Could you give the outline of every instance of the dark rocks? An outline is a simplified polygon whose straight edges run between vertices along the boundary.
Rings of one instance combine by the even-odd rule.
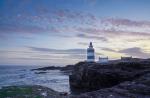
[[[60,95],[63,96],[67,96],[69,94],[66,92],[60,92]]]
[[[49,67],[45,67],[34,69],[32,69],[32,71],[37,70],[44,70],[42,71],[51,70],[55,70],[60,69],[60,67],[50,66]]]
[[[48,72],[41,71],[39,72],[35,72],[35,74],[46,74]]]
[[[48,73],[44,71],[53,70],[60,70],[63,74],[70,75],[71,74],[73,69],[74,69],[74,65],[67,65],[63,67],[50,66],[48,67],[43,67],[35,69],[31,69],[31,71],[41,71],[39,72],[35,72],[35,74],[41,74]]]
[[[70,75],[70,85],[73,91],[75,89],[76,91],[83,90],[83,92],[91,91],[93,92],[85,93],[80,95],[79,98],[150,98],[150,79],[148,75],[150,74],[150,62],[142,63],[144,62],[136,62],[124,63],[110,64],[106,65],[102,65],[95,63],[91,63],[81,62],[77,64],[76,64],[72,73],[72,75]],[[142,96],[143,97],[138,97],[138,96]]]
[[[132,81],[127,81],[119,84],[110,88],[101,89],[99,90],[86,93],[80,95],[76,98],[150,98],[150,73],[148,73],[140,77],[139,78]]]
[[[31,69],[31,71],[35,71],[36,70],[41,71],[39,70],[43,71],[50,70],[55,70],[68,71],[72,70],[74,66],[72,65],[67,65],[63,67],[51,66],[47,67],[43,67],[35,69]]]

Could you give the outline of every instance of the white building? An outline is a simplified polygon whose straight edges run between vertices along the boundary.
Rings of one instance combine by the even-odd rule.
[[[99,57],[99,59],[97,63],[105,64],[108,63],[108,57]]]
[[[87,62],[95,62],[95,54],[94,49],[91,41],[88,49],[87,47]]]

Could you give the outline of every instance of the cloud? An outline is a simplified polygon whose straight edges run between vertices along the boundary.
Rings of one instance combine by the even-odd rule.
[[[86,50],[84,49],[65,49],[67,50],[55,49],[46,48],[32,47],[27,47],[33,51],[46,52],[48,52],[54,54],[85,54]]]
[[[103,19],[102,18],[101,23],[106,23],[111,24],[117,26],[123,25],[126,26],[139,26],[137,27],[146,26],[150,26],[150,21],[136,21],[128,19],[116,18],[106,18],[108,19]]]
[[[1,61],[0,61],[1,63],[10,64],[39,64],[43,65],[42,64],[50,65],[48,64],[72,64],[80,61],[85,60],[86,56],[86,50],[84,49],[55,49],[47,48],[31,47],[26,47],[26,48],[19,50],[20,49],[10,50],[12,51],[6,50],[0,50],[1,55],[0,56]]]
[[[82,42],[78,42],[79,45],[88,46],[89,44],[90,43]]]
[[[110,48],[101,48],[101,47],[99,48],[105,51],[116,52],[118,52]]]
[[[23,57],[19,57],[21,58],[10,58],[12,59],[25,60],[29,61],[29,60],[33,61],[31,60],[55,60],[52,58],[37,58],[25,57],[27,58]],[[59,59],[58,57],[57,59]]]
[[[77,37],[89,39],[93,39],[100,40],[106,42],[108,41],[107,38],[103,37],[90,35],[84,34],[77,34]]]
[[[81,27],[80,28],[76,28],[77,31],[86,33],[93,34],[97,34],[103,30],[101,30],[96,28],[90,27],[85,28]]]
[[[64,58],[73,59],[80,61],[87,59],[86,58],[86,54],[70,54],[66,56],[63,56]]]
[[[107,35],[111,37],[114,36],[112,37],[125,36],[132,36],[136,37],[137,35],[137,37],[140,36],[146,37],[150,36],[150,33],[148,32],[139,32],[133,31],[119,30],[115,29],[111,29],[109,30],[105,30],[101,31],[106,33],[104,34]]]
[[[10,18],[5,17],[1,17],[0,20],[1,20],[0,27],[0,37],[4,35],[15,34],[27,34],[25,33],[32,34],[51,34],[52,36],[56,34],[55,33],[63,33],[65,34],[61,36],[57,35],[60,37],[65,36],[67,36],[66,32],[75,32],[74,26],[78,26],[79,24],[86,25],[93,24],[96,20],[96,16],[90,13],[77,11],[73,10],[65,9],[56,9],[48,10],[47,7],[35,6],[34,6],[33,10],[38,9],[40,13],[35,13],[35,15],[31,15],[30,13],[26,14],[28,12],[23,12],[16,15],[12,15],[8,17]],[[69,25],[72,24],[74,25]],[[8,37],[10,37],[9,35]]]
[[[111,37],[113,36],[120,35],[137,35],[150,36],[150,28],[149,30],[150,25],[150,21],[136,21],[128,19],[116,18],[109,18],[101,19],[96,15],[89,13],[81,11],[72,10],[68,9],[48,9],[49,7],[43,5],[45,4],[41,4],[42,6],[37,5],[33,7],[33,11],[37,12],[34,14],[36,15],[31,15],[30,13],[26,14],[26,12],[19,13],[18,15],[12,17],[11,15],[9,19],[3,18],[5,19],[2,18],[3,21],[0,24],[0,38],[2,35],[2,33],[6,32],[10,33],[9,34],[13,32],[24,33],[40,34],[47,33],[51,34],[52,36],[56,34],[54,33],[64,33],[64,36],[68,36],[67,35],[66,33],[71,32],[76,33],[76,31],[81,33],[82,32],[92,34],[97,36],[98,35],[107,36],[107,35]],[[87,0],[87,2],[97,2],[97,0]],[[24,6],[29,4],[32,2],[27,1]],[[92,36],[93,39],[99,39],[98,37]],[[101,39],[106,41],[106,38],[103,38]],[[20,2],[19,4],[25,4]],[[121,26],[127,26],[125,27],[119,27]],[[61,36],[57,35],[60,37],[63,37],[63,35]],[[132,27],[137,27],[135,28],[130,28]],[[21,7],[20,5],[19,8]]]
[[[61,59],[72,60],[79,60],[77,61],[85,60],[86,56],[86,49],[54,49],[46,48],[32,47],[27,47],[33,51],[42,52],[44,52],[39,54],[41,54],[45,53],[50,55],[47,56],[46,54],[46,57],[41,56],[43,57],[40,56],[42,55],[37,55],[38,58],[42,58],[45,59],[43,58],[49,59],[50,58],[55,59],[53,58],[57,59]]]
[[[136,47],[128,48],[117,51],[110,48],[106,48],[100,47],[101,50],[102,48],[102,50],[116,53],[121,53],[122,55],[122,53],[126,55],[137,57],[142,58],[149,58],[150,57],[150,53],[145,53],[140,47]]]
[[[101,54],[101,56],[105,54],[97,52],[95,54],[97,55],[94,55],[99,57]]]
[[[87,21],[85,20],[94,21],[96,20],[96,16],[90,13],[79,11],[72,10],[66,9],[62,9],[60,10],[56,10],[52,11],[52,14],[59,19],[61,19],[61,21],[66,20],[73,20],[71,21],[76,20],[77,20],[81,22],[82,23]]]
[[[148,58],[150,57],[150,54],[148,53],[143,52],[143,50],[141,48],[137,47],[132,47],[134,48],[129,48],[118,51],[119,53],[123,53],[127,55],[135,56],[135,57]]]
[[[13,24],[0,24],[0,34],[5,33],[34,33],[32,34],[36,33],[34,34],[41,33],[48,31],[48,30],[38,26],[27,25]]]
[[[142,32],[138,31],[140,32],[136,31],[122,30],[121,30],[117,28],[106,28],[108,29],[102,28],[95,28],[91,27],[85,28],[80,27],[80,28],[75,29],[80,32],[83,32],[94,35],[108,35],[109,37],[109,35],[113,36],[114,34],[114,36],[119,35],[130,35],[145,36],[150,36],[150,32],[140,31]]]

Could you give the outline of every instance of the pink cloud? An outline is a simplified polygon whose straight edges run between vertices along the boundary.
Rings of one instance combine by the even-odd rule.
[[[105,23],[111,24],[117,26],[123,25],[128,26],[150,26],[150,21],[136,21],[128,19],[114,18],[109,18],[105,19],[102,19],[101,22],[102,24]]]

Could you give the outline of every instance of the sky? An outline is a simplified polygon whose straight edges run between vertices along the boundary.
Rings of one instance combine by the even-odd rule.
[[[73,64],[82,61],[86,60],[86,50],[90,42],[92,42],[95,49],[96,61],[99,56],[107,56],[111,59],[120,59],[121,56],[132,56],[138,58],[150,58],[150,7],[150,0],[0,0],[0,65],[58,65],[62,66],[68,64]]]

